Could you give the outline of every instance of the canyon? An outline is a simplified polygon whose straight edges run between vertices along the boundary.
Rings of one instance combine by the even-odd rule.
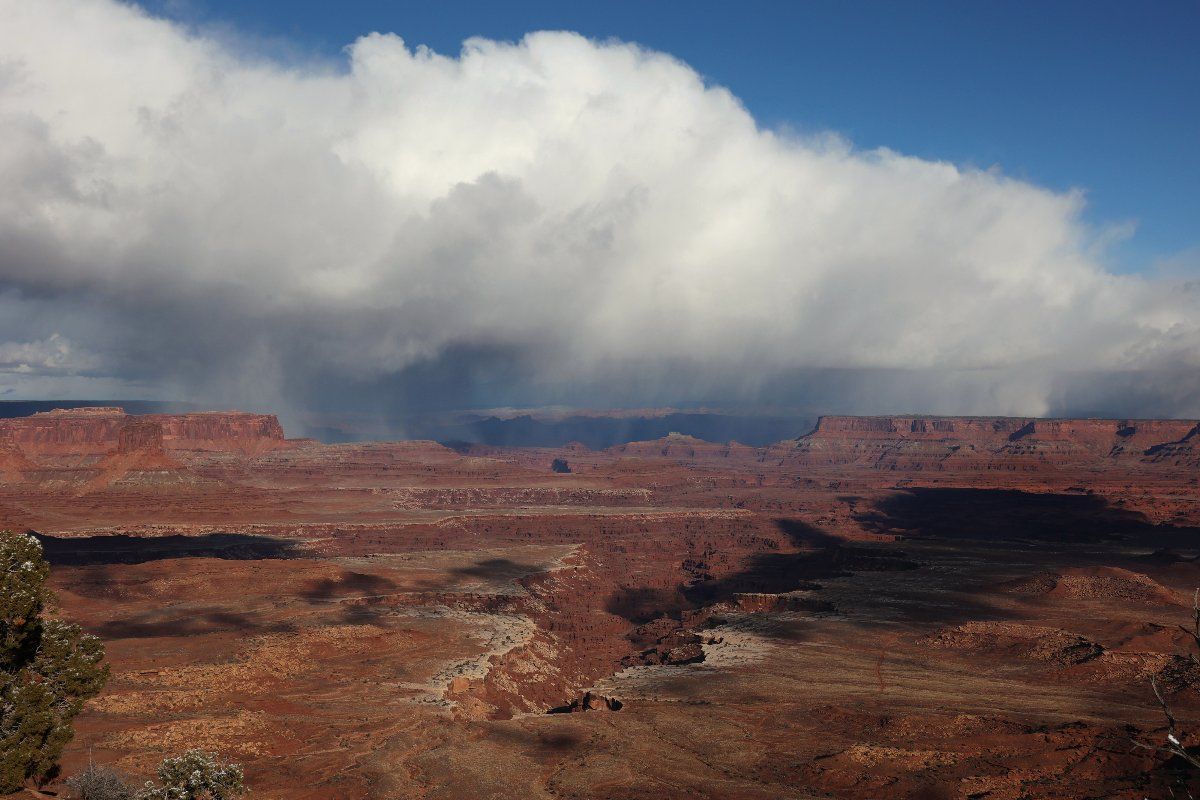
[[[327,444],[288,437],[272,415],[231,412],[127,414],[119,408],[82,408],[0,420],[0,528],[35,532],[51,560],[59,613],[105,639],[114,677],[79,719],[64,765],[65,775],[94,759],[138,776],[187,746],[213,749],[244,764],[257,798],[881,798],[1165,797],[1195,777],[1134,742],[1162,742],[1164,719],[1149,683],[1156,680],[1185,729],[1200,733],[1200,672],[1187,631],[1200,575],[1200,422],[1175,420],[824,416],[804,435],[765,446],[710,442],[680,434],[593,450],[579,443],[544,448],[416,441]]]

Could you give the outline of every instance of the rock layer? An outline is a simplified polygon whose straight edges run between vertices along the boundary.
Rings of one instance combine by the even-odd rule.
[[[815,430],[797,440],[791,452],[783,454],[786,461],[797,466],[853,465],[899,471],[1038,471],[1046,468],[1124,466],[1200,467],[1200,423],[1194,420],[1066,419],[955,417],[860,417],[828,416],[820,418]]]
[[[201,450],[245,453],[266,451],[285,443],[283,429],[274,415],[233,412],[215,412],[180,414],[157,414],[133,416],[116,407],[93,407],[42,412],[28,417],[0,419],[0,441],[16,445],[26,457],[73,455],[77,456],[102,455],[150,446],[159,450]]]

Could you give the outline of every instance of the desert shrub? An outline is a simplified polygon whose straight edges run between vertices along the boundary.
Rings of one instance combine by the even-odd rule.
[[[89,765],[84,771],[70,778],[66,781],[72,800],[134,800],[134,792],[120,773],[109,767],[101,765]]]
[[[143,790],[136,795],[137,800],[230,800],[242,796],[245,792],[243,768],[234,763],[222,762],[216,754],[196,749],[187,751],[179,757],[164,759],[158,768],[157,772],[161,787],[149,781]]]
[[[557,473],[570,473],[571,471],[569,464],[565,459],[560,458],[556,458],[552,461],[551,470]]]
[[[31,536],[4,531],[0,533],[0,794],[15,791],[28,782],[38,786],[55,774],[60,754],[73,735],[72,720],[81,710],[85,701],[99,693],[108,677],[108,667],[103,663],[104,649],[98,638],[82,634],[80,627],[41,616],[52,595],[45,585],[50,572],[39,542]]]
[[[1135,747],[1157,753],[1167,758],[1162,765],[1168,781],[1167,790],[1172,798],[1179,797],[1195,798],[1194,790],[1200,785],[1200,745],[1194,744],[1198,738],[1196,725],[1186,726],[1181,725],[1167,698],[1166,687],[1160,685],[1159,678],[1165,677],[1161,671],[1158,677],[1150,675],[1149,682],[1155,698],[1163,714],[1166,724],[1155,733],[1162,737],[1161,742],[1141,739],[1136,728],[1130,728],[1136,733],[1131,738]],[[1194,647],[1190,649],[1187,658],[1193,667],[1200,665],[1200,587],[1193,594],[1192,622],[1191,626],[1178,625],[1179,629],[1193,640]],[[1175,792],[1172,783],[1182,791],[1179,795]],[[1184,678],[1184,687],[1189,682]]]

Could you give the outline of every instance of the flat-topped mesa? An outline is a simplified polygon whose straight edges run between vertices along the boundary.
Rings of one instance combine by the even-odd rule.
[[[1058,464],[1098,465],[1116,460],[1177,466],[1200,466],[1200,424],[1193,420],[1049,419],[1005,417],[848,416],[824,416],[811,433],[799,438],[787,460],[808,466],[858,464],[892,470],[983,470],[1034,471]]]
[[[941,440],[950,437],[958,438],[971,437],[1009,437],[1029,424],[1032,420],[1024,418],[947,417],[927,417],[921,416],[899,417],[821,416],[813,432],[803,437],[855,438],[893,438]]]
[[[1048,419],[1013,417],[938,417],[916,416],[863,417],[849,416],[824,416],[819,418],[816,429],[800,439],[813,437],[832,438],[892,438],[937,440],[956,439],[987,441],[1016,441],[1027,438],[1040,440],[1101,441],[1109,442],[1115,439],[1127,442],[1141,441],[1148,442],[1180,441],[1195,433],[1198,423],[1194,420],[1072,419]]]
[[[757,449],[734,442],[727,444],[710,442],[688,435],[672,432],[666,437],[654,440],[631,442],[609,448],[606,452],[616,455],[643,458],[695,459],[728,458],[755,458]]]
[[[9,438],[27,455],[101,455],[112,451],[118,443],[120,432],[129,418],[120,408],[104,407],[93,408],[61,409],[37,413],[30,416],[0,420],[0,438]]]
[[[103,417],[126,416],[126,413],[122,407],[91,406],[87,407],[53,409],[32,414],[32,418],[81,417]]]
[[[25,417],[0,420],[0,440],[11,441],[27,456],[96,456],[118,452],[187,450],[256,453],[274,449],[286,443],[282,427],[274,415],[239,412],[213,412],[178,414],[127,415],[118,407],[90,407],[74,409],[58,409]]]
[[[286,441],[282,426],[274,415],[243,412],[202,412],[170,415],[147,415],[147,418],[161,423],[164,436],[164,444],[170,449],[260,452],[273,449]]]

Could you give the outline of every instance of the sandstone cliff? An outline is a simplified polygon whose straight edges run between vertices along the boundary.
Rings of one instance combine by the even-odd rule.
[[[27,455],[90,454],[106,454],[116,447],[120,432],[129,418],[120,408],[97,407],[53,411],[37,413],[32,416],[0,420],[0,437],[6,437],[12,441]]]
[[[1055,466],[1102,466],[1110,463],[1200,467],[1200,423],[1191,420],[1047,419],[992,417],[866,417],[822,416],[813,432],[799,438],[783,460],[798,466],[858,465],[891,470],[987,470],[1036,471]]]
[[[24,479],[24,475],[36,468],[10,436],[0,433],[0,480],[10,483],[15,483]]]
[[[135,416],[125,414],[120,408],[96,407],[45,412],[26,417],[0,420],[0,442],[11,442],[27,459],[42,456],[104,456],[118,452],[191,450],[257,453],[276,448],[285,443],[283,430],[275,416],[240,412],[213,412],[172,415],[162,414]]]
[[[164,445],[169,449],[230,451],[246,453],[257,453],[273,449],[285,442],[284,431],[275,415],[238,412],[205,412],[173,415],[147,415],[146,419],[160,423],[163,428]]]

